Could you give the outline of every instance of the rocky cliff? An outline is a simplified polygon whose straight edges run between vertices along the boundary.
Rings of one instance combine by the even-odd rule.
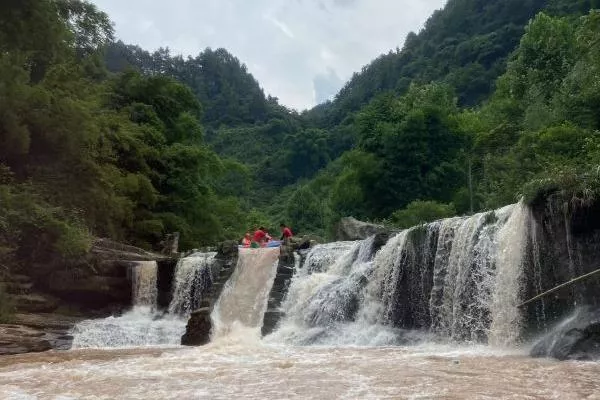
[[[526,275],[527,279],[526,298],[531,298],[570,280],[600,268],[600,204],[577,204],[565,201],[558,195],[551,195],[540,199],[532,205],[533,218],[534,222],[530,234],[530,256],[526,264]],[[595,307],[600,307],[600,273],[589,278],[564,288],[529,304],[526,308],[528,329],[533,333],[547,330],[560,320],[573,312],[577,307],[585,305]]]
[[[7,293],[6,299],[12,306],[14,313],[6,323],[0,325],[0,354],[12,354],[69,348],[72,338],[69,333],[74,324],[83,319],[99,318],[118,313],[131,305],[132,292],[130,274],[131,267],[140,261],[156,261],[166,267],[166,275],[173,275],[174,259],[168,256],[153,253],[105,239],[96,239],[88,255],[74,265],[59,265],[55,262],[44,266],[33,266],[15,273],[5,273],[0,283]]]

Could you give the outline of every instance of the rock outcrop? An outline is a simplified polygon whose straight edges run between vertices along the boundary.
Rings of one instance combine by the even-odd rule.
[[[362,240],[374,235],[388,231],[389,230],[382,225],[373,224],[360,221],[352,217],[345,217],[340,220],[336,227],[335,232],[336,240],[343,241],[347,241]]]
[[[577,310],[573,315],[569,317],[561,323],[533,347],[530,354],[534,357],[550,357],[562,360],[600,360],[600,308],[594,307],[584,307]]]
[[[539,198],[532,206],[534,221],[531,227],[530,259],[527,260],[525,275],[527,279],[524,301],[568,281],[594,271],[600,268],[600,203],[574,206],[571,202],[566,202],[557,194]],[[529,304],[524,309],[527,316],[527,327],[530,332],[537,333],[545,331],[574,312],[578,305],[587,305],[600,307],[600,273],[564,288]]]
[[[277,324],[283,315],[280,309],[281,304],[286,294],[295,271],[295,264],[293,256],[290,258],[282,256],[278,264],[276,275],[271,291],[269,295],[268,306],[264,316],[262,328],[262,335],[264,336],[270,334],[275,328]]]
[[[0,285],[4,287],[8,298],[16,313],[7,324],[0,324],[0,354],[13,354],[44,351],[51,349],[70,349],[72,338],[69,333],[75,323],[83,319],[104,317],[116,312],[120,312],[131,305],[132,292],[130,274],[132,266],[141,261],[156,261],[164,264],[171,269],[164,274],[172,276],[176,261],[171,256],[155,254],[141,249],[105,239],[96,239],[90,252],[77,263],[69,265],[57,265],[57,261],[39,268],[33,266],[20,272],[5,274],[0,280]]]
[[[40,352],[53,349],[58,350],[64,350],[69,349],[73,338],[68,334],[74,324],[83,319],[78,317],[72,317],[56,314],[15,314],[12,319],[10,324],[4,324],[0,325],[0,355],[16,354],[32,352]]]

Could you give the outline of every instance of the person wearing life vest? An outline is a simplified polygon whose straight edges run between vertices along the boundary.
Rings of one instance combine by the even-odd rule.
[[[265,231],[265,228],[261,226],[255,231],[253,235],[251,247],[256,248],[260,247],[264,247],[267,241],[267,235]]]
[[[242,240],[242,246],[245,248],[250,248],[252,242],[252,238],[249,232],[247,232]]]
[[[288,227],[283,223],[281,223],[280,226],[282,232],[281,241],[283,241],[283,243],[287,245],[291,239],[293,235],[293,234],[290,228]]]

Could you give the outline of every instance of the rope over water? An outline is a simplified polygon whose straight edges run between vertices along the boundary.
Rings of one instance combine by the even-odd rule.
[[[570,285],[580,281],[588,278],[598,273],[600,273],[600,269],[599,269],[578,277],[572,279],[547,291],[540,294],[526,301],[517,307],[520,308],[533,302],[539,299]]]

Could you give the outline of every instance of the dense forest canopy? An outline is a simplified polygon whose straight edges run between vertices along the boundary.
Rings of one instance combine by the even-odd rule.
[[[599,190],[600,130],[600,17],[597,0],[450,0],[444,9],[436,12],[418,34],[409,34],[403,48],[382,56],[354,75],[333,101],[301,114],[281,106],[275,97],[266,96],[258,83],[239,60],[224,49],[207,49],[194,57],[173,56],[167,48],[152,52],[116,41],[109,17],[85,0],[9,0],[0,4],[0,266],[26,265],[50,258],[67,260],[87,251],[94,236],[103,236],[155,249],[166,233],[180,231],[183,249],[237,237],[259,223],[275,230],[280,221],[289,222],[297,233],[325,236],[342,215],[382,221],[404,227],[443,217],[494,208],[517,201],[523,195],[529,202],[550,191],[560,191],[571,206],[594,199]]]

